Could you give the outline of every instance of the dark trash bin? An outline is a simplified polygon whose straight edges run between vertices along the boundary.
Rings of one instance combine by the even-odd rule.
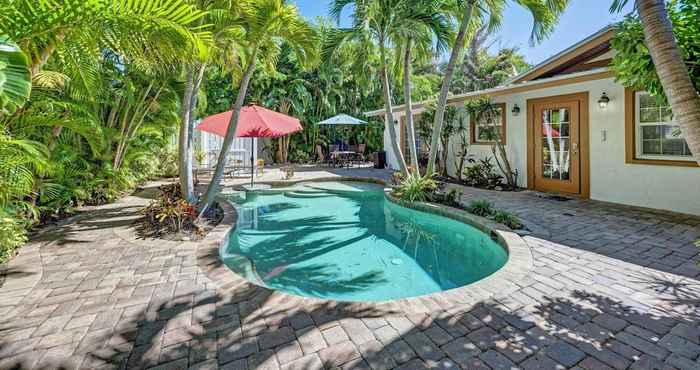
[[[377,169],[384,169],[386,166],[386,152],[384,151],[378,151],[373,154],[374,160],[374,168]]]

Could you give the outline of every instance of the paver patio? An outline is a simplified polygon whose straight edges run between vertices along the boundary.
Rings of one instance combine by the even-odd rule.
[[[551,200],[533,192],[499,193],[465,188],[464,201],[486,198],[522,217],[532,232],[525,237],[535,260],[529,277],[496,293],[496,298],[475,305],[441,310],[439,301],[424,299],[426,313],[401,315],[331,303],[322,307],[292,306],[261,288],[221,289],[198,265],[195,242],[138,240],[129,227],[138,208],[146,204],[152,192],[143,192],[86,212],[34,239],[5,269],[6,280],[0,290],[0,368],[140,368],[177,369],[191,368],[262,369],[428,369],[700,369],[700,274],[698,249],[691,242],[700,236],[700,218],[594,202]],[[332,176],[336,173],[387,178],[388,172],[367,169],[327,171],[310,169],[297,173],[306,178]],[[266,173],[267,180],[279,174]]]

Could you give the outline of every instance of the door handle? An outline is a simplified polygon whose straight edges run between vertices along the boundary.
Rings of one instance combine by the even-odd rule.
[[[574,154],[578,154],[578,144],[574,142],[573,144],[572,142],[572,153]]]

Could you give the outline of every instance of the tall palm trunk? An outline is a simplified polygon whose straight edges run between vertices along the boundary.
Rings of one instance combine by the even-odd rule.
[[[412,109],[411,86],[412,64],[411,50],[412,46],[412,40],[410,37],[406,42],[404,58],[404,86],[406,127],[409,143],[408,143],[410,154],[411,165],[416,174],[420,175],[420,172],[418,163],[416,143]]]
[[[194,186],[192,172],[192,151],[189,126],[191,121],[190,116],[192,112],[191,102],[193,94],[194,80],[194,71],[192,67],[187,67],[185,86],[181,104],[181,112],[180,116],[181,122],[179,133],[178,148],[179,179],[180,185],[181,196],[185,199],[191,202],[194,198]]]
[[[645,40],[661,83],[672,109],[675,120],[680,126],[686,141],[695,160],[700,164],[700,98],[690,78],[688,70],[683,60],[681,53],[674,36],[672,26],[665,7],[665,0],[637,0],[637,6],[644,32]]]
[[[385,44],[383,38],[380,42],[381,66],[380,72],[385,103],[386,124],[389,129],[391,147],[395,157],[399,165],[401,171],[404,175],[408,175],[408,169],[397,141],[396,131],[394,123],[393,111],[387,66]]]
[[[200,88],[206,66],[201,64],[194,69],[188,67],[186,78],[185,88],[181,104],[181,125],[179,134],[178,151],[179,177],[182,197],[190,202],[195,202],[194,190],[193,171],[194,126],[194,119],[193,115],[197,102],[197,94]]]
[[[465,5],[463,17],[445,73],[438,100],[435,114],[432,134],[431,139],[429,159],[426,174],[430,175],[434,173],[434,169],[437,158],[440,137],[442,129],[449,90],[452,79],[456,66],[458,57],[461,56],[464,48],[464,42],[469,24],[471,20],[475,2],[474,0],[469,0]]]
[[[217,162],[215,170],[200,207],[202,212],[212,205],[219,190],[219,186],[223,176],[228,157],[229,152],[233,142],[240,115],[245,99],[251,78],[255,70],[255,66],[258,50],[257,46],[253,51],[239,86],[237,98],[234,104],[232,114]]]

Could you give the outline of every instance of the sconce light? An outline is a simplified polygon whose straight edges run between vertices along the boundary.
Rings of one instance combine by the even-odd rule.
[[[520,107],[516,104],[515,103],[512,109],[512,113],[514,117],[515,116],[519,115],[520,111]]]
[[[601,109],[605,109],[610,101],[610,99],[604,91],[598,101],[599,106]]]

